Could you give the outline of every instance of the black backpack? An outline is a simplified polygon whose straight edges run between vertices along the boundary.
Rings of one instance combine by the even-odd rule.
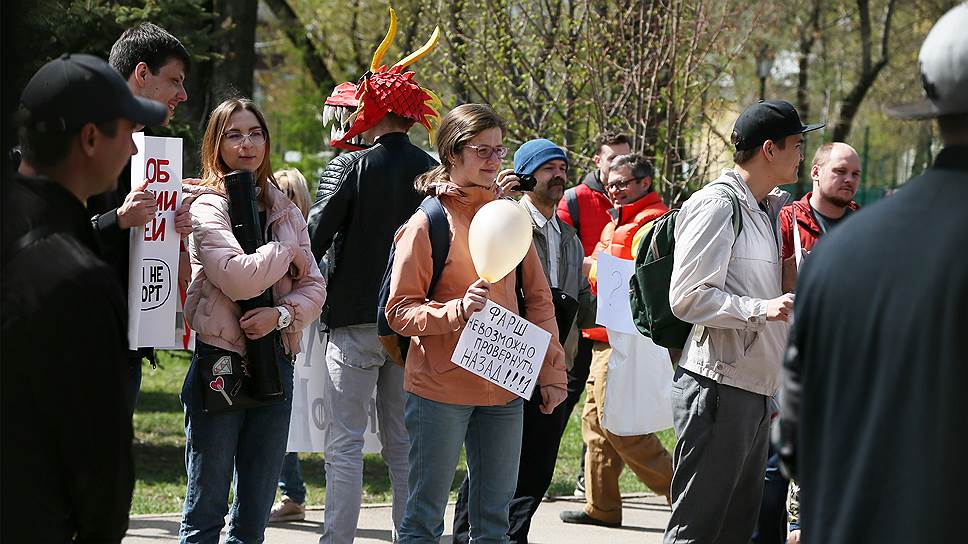
[[[651,338],[657,345],[671,349],[681,349],[685,346],[693,325],[677,318],[671,310],[669,297],[675,244],[674,231],[680,209],[673,209],[656,219],[644,228],[651,229],[641,237],[635,262],[635,271],[630,280],[630,302],[633,321],[641,334]],[[723,182],[711,184],[722,186],[723,192],[730,200],[732,207],[732,222],[735,239],[743,229],[742,216],[737,195],[731,186]]]
[[[421,203],[418,209],[424,212],[429,222],[429,236],[432,250],[433,274],[428,288],[427,297],[431,296],[439,279],[449,252],[450,242],[449,222],[440,200],[434,196],[428,196]],[[382,342],[388,337],[396,337],[402,356],[405,361],[410,338],[398,334],[389,327],[385,312],[389,296],[391,277],[395,253],[395,242],[391,247],[387,265],[378,298],[377,319],[378,334]]]

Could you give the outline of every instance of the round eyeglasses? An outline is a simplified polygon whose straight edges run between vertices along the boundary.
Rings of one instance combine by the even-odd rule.
[[[509,151],[507,147],[501,146],[493,146],[484,145],[466,144],[465,147],[475,150],[477,156],[482,159],[488,159],[493,155],[497,155],[498,158],[502,159],[506,157]]]
[[[253,145],[258,146],[264,144],[266,140],[266,136],[263,130],[257,129],[246,134],[239,131],[230,131],[223,134],[223,138],[233,147],[242,145],[243,141],[247,139]]]

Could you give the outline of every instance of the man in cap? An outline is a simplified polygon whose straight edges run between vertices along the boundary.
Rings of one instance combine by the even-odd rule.
[[[968,380],[964,337],[968,329],[968,254],[964,251],[968,222],[968,99],[968,3],[949,10],[933,27],[920,49],[919,62],[926,100],[888,110],[900,118],[935,118],[944,145],[931,168],[906,183],[893,196],[877,202],[828,235],[807,260],[797,284],[796,318],[785,363],[784,378],[781,454],[801,483],[801,523],[803,542],[845,543],[868,542],[955,542],[964,540],[962,507],[965,485],[961,440],[968,399],[962,387]]]
[[[764,101],[748,107],[737,119],[730,139],[735,148],[733,168],[725,170],[715,183],[696,192],[683,206],[674,229],[676,242],[670,288],[670,307],[678,318],[695,325],[675,371],[672,395],[674,424],[678,439],[672,488],[673,510],[665,536],[666,544],[693,542],[747,542],[752,535],[760,505],[768,448],[769,423],[774,412],[772,398],[778,388],[781,359],[787,336],[787,322],[794,295],[781,293],[779,212],[790,196],[776,187],[796,180],[804,134],[824,125],[803,125],[793,105],[783,101]],[[740,217],[734,219],[733,199]],[[732,221],[739,220],[738,236]]]
[[[120,286],[110,266],[101,259],[85,203],[90,196],[113,189],[122,168],[136,149],[131,136],[137,126],[161,122],[165,116],[164,105],[133,96],[122,77],[103,60],[87,55],[65,55],[44,65],[31,79],[21,95],[19,138],[23,156],[17,176],[2,183],[3,229],[2,339],[3,519],[2,535],[5,542],[120,542],[126,530],[134,477],[131,448],[132,425],[124,394],[126,379],[126,306]]]

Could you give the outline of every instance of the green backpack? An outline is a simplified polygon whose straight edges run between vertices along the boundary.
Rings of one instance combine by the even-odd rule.
[[[641,238],[635,262],[635,271],[630,280],[630,302],[633,321],[639,331],[660,346],[672,349],[681,349],[685,346],[693,325],[677,318],[671,310],[669,296],[675,243],[674,230],[680,209],[672,209],[642,228],[649,229]],[[711,184],[721,186],[725,195],[731,201],[733,231],[737,239],[742,230],[742,216],[737,195],[731,185],[723,182]]]

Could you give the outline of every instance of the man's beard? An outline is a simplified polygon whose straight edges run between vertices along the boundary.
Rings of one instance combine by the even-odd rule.
[[[831,204],[839,208],[847,208],[851,202],[852,199],[849,198],[845,199],[836,195],[832,195],[822,194],[822,198]]]
[[[548,181],[546,190],[541,192],[531,192],[532,198],[543,204],[556,205],[562,196],[564,187],[566,180],[560,177],[555,177]],[[554,194],[556,186],[561,188],[561,194]]]

